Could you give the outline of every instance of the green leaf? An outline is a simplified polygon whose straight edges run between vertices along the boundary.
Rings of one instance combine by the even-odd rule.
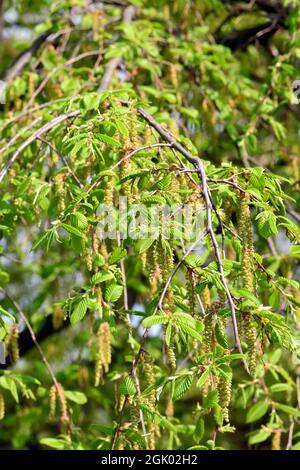
[[[199,443],[201,440],[204,434],[205,427],[204,424],[204,418],[200,416],[197,421],[195,431],[193,437],[196,443]]]
[[[96,134],[97,138],[102,142],[109,145],[114,146],[120,147],[119,146],[121,145],[119,141],[107,135],[101,134],[97,133],[99,134]]]
[[[108,272],[98,272],[92,276],[91,281],[90,281],[92,285],[96,285],[103,282],[113,279],[114,279],[114,275],[112,272],[106,271]]]
[[[173,393],[173,397],[174,401],[181,399],[183,396],[189,389],[191,385],[193,380],[193,376],[191,375],[187,375],[186,377],[180,378],[177,382],[176,380],[175,389]]]
[[[294,416],[300,418],[300,410],[299,410],[288,405],[283,404],[279,403],[274,403],[275,408],[282,411],[287,414],[291,416]]]
[[[145,328],[149,328],[155,325],[160,324],[164,324],[168,322],[169,320],[168,316],[166,315],[156,315],[145,318],[142,322],[142,326]]]
[[[127,253],[126,249],[125,249],[121,247],[117,247],[112,253],[110,256],[108,261],[110,265],[118,263],[119,261],[125,257],[126,257]]]
[[[179,321],[176,322],[176,323],[181,330],[188,334],[188,336],[189,336],[201,342],[202,342],[203,337],[194,329],[188,325]]]
[[[261,430],[256,431],[253,433],[251,433],[251,435],[249,439],[249,443],[250,445],[254,445],[265,441],[266,440],[271,436],[271,432],[263,429],[259,429]]]
[[[271,211],[266,210],[261,212],[261,213],[257,215],[256,219],[258,222],[258,228],[261,235],[265,238],[267,238],[273,235],[277,235],[278,231],[276,223],[276,218],[275,214]]]
[[[217,390],[213,390],[208,393],[208,395],[204,398],[203,403],[203,408],[205,409],[214,408],[214,406],[218,404],[218,401],[219,395]]]
[[[70,317],[71,324],[74,325],[81,321],[84,317],[86,314],[88,306],[88,301],[87,297],[83,297],[76,305]]]
[[[267,412],[269,408],[270,404],[268,400],[264,399],[264,400],[259,401],[252,406],[247,413],[246,418],[246,423],[251,423],[256,421],[262,418]]]
[[[58,450],[64,450],[66,447],[66,443],[65,441],[61,439],[49,438],[44,438],[40,440],[40,442],[41,444]]]
[[[120,386],[120,394],[123,395],[128,396],[132,396],[136,394],[136,388],[133,379],[129,376],[127,376],[122,382]]]
[[[75,391],[64,391],[65,397],[69,400],[75,403],[81,405],[85,405],[83,404],[87,403],[87,398],[85,394],[81,392]]]
[[[207,368],[201,375],[197,381],[196,384],[197,387],[200,388],[206,383],[209,377],[210,372],[210,368]]]
[[[71,234],[83,239],[86,239],[85,235],[79,230],[71,225],[64,223],[62,223],[61,226],[62,227],[68,232]]]
[[[117,301],[121,296],[123,291],[123,286],[122,286],[115,284],[110,286],[106,289],[105,296],[106,301],[113,303]]]

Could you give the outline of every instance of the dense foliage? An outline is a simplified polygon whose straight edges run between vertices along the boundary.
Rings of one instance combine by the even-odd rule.
[[[0,250],[0,338],[6,346],[6,362],[0,369],[0,448],[108,449],[300,449],[299,265],[300,251],[299,105],[293,83],[299,76],[300,38],[300,2],[279,0],[226,1],[213,0],[91,1],[86,0],[3,2],[0,31],[2,75],[5,85],[5,102],[0,107]],[[112,238],[99,237],[99,225],[103,219],[99,204],[114,206],[107,228],[123,217],[120,197],[127,198],[128,207],[139,206],[147,212],[142,224],[124,235],[123,224],[135,222],[130,210]],[[192,207],[191,224],[197,228],[192,243],[182,226],[171,222],[169,235],[157,208],[176,205]],[[156,236],[143,230],[148,217],[154,223]],[[202,227],[196,225],[201,214]]]

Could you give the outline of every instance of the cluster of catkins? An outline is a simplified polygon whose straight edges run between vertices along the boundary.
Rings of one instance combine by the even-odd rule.
[[[55,383],[50,389],[49,393],[49,397],[50,405],[49,403],[50,410],[49,415],[49,419],[54,419],[56,411],[57,401],[59,402],[60,408],[60,419],[63,424],[67,424],[69,422],[69,418],[67,405],[67,401],[65,395],[64,390],[61,384],[57,383]]]

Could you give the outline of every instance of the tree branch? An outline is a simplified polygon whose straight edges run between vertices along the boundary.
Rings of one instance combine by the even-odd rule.
[[[193,164],[200,180],[202,185],[202,190],[205,202],[207,219],[207,231],[211,239],[213,245],[217,263],[222,283],[224,287],[228,301],[230,307],[235,341],[235,345],[241,354],[243,354],[238,329],[236,315],[236,308],[227,283],[225,275],[218,243],[213,229],[212,220],[212,212],[213,208],[210,190],[207,183],[208,181],[203,163],[201,159],[192,155],[165,130],[156,122],[152,116],[147,113],[144,109],[139,107],[138,110],[139,114],[159,133],[162,138],[172,145],[172,147],[186,157],[189,162]],[[248,367],[245,363],[245,367],[248,372]]]

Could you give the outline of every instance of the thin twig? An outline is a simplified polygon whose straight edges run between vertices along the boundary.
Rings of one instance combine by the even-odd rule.
[[[52,69],[42,81],[38,87],[30,98],[26,107],[27,108],[31,106],[37,97],[44,88],[51,77],[58,71],[63,68],[66,68],[75,63],[85,58],[98,55],[102,52],[98,50],[94,50],[92,51],[87,51],[67,61],[66,63],[58,65],[58,66]]]
[[[77,116],[80,114],[80,110],[76,110],[71,112],[62,114],[56,117],[36,131],[32,135],[26,139],[23,143],[14,153],[9,160],[9,161],[0,172],[0,184],[7,173],[22,151],[30,145],[34,141],[57,125],[66,120]]]
[[[68,169],[70,173],[76,181],[81,188],[83,188],[84,187],[70,166],[65,156],[51,143],[43,138],[41,137],[36,138],[48,146],[53,151],[58,155],[64,164]]]

